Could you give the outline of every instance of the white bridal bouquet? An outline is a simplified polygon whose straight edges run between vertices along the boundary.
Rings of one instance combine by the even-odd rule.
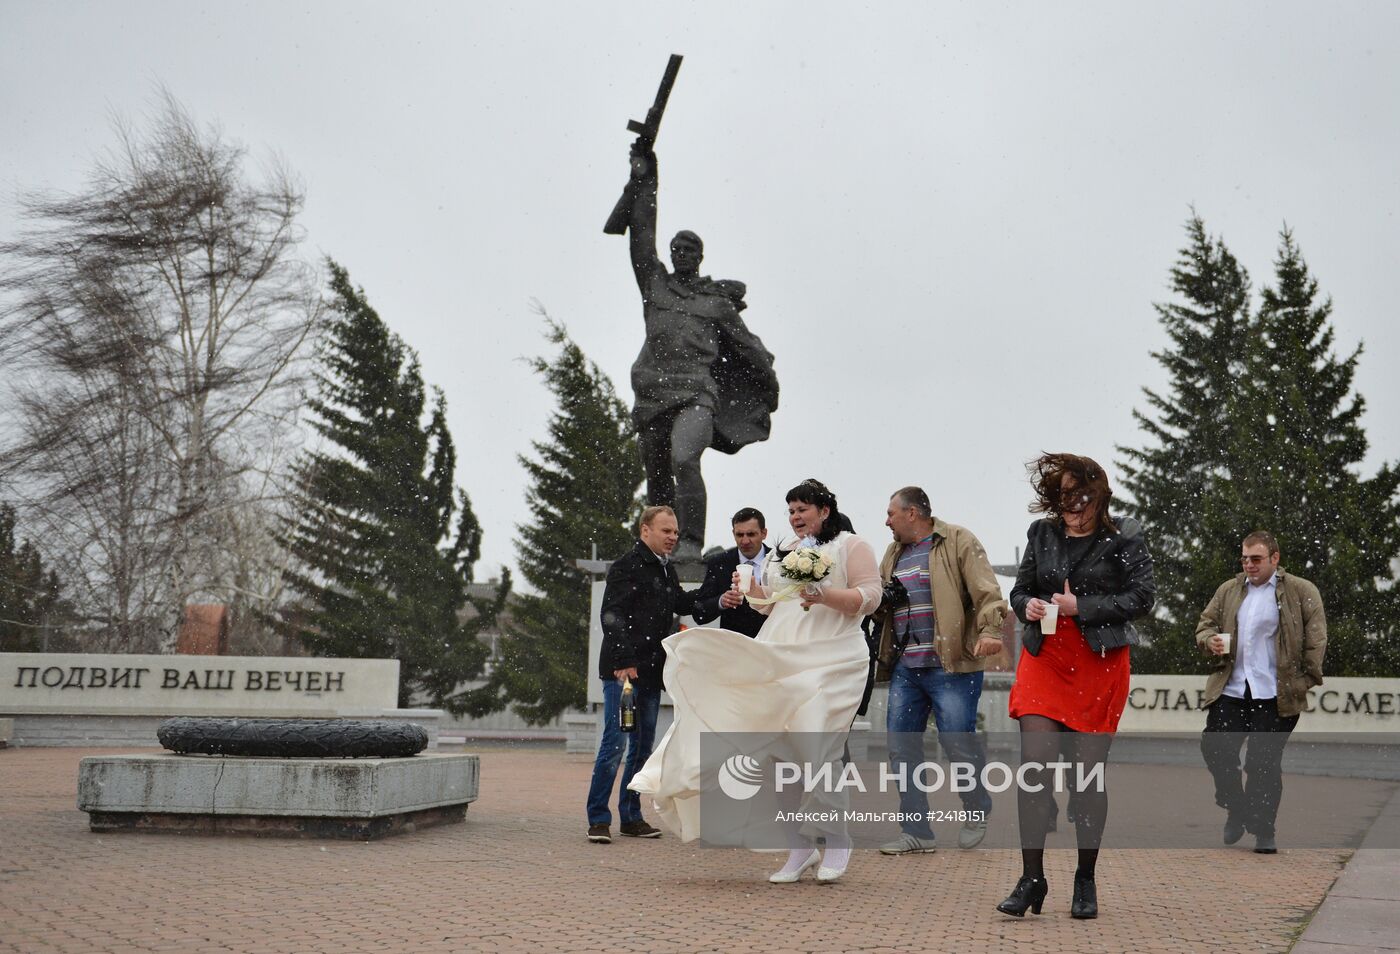
[[[808,587],[814,588],[828,576],[835,562],[834,558],[823,549],[816,547],[799,547],[786,554],[779,563],[781,576],[790,582],[780,587],[768,598],[749,598],[750,603],[764,605],[794,598]]]
[[[812,547],[802,547],[789,552],[781,561],[782,577],[804,584],[821,582],[829,573],[835,561],[830,554],[818,548]]]

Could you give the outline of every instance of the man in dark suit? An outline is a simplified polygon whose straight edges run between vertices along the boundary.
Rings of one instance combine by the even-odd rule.
[[[597,670],[604,687],[603,727],[587,803],[589,842],[611,843],[609,800],[622,758],[624,739],[620,719],[624,677],[631,681],[636,710],[636,730],[630,734],[618,803],[621,835],[645,838],[658,838],[661,832],[643,820],[639,795],[626,787],[651,753],[659,708],[665,652],[660,642],[675,631],[675,616],[691,614],[695,597],[681,589],[675,569],[668,560],[680,537],[675,512],[668,506],[646,507],[640,518],[639,541],[631,551],[610,565],[600,613],[603,638]]]
[[[732,584],[733,575],[741,561],[754,567],[754,580],[759,579],[761,566],[769,551],[764,544],[767,532],[763,514],[755,508],[743,508],[733,516],[731,524],[736,546],[718,554],[706,561],[706,577],[695,597],[693,617],[697,623],[704,624],[719,616],[721,627],[754,637],[766,618],[745,602]]]

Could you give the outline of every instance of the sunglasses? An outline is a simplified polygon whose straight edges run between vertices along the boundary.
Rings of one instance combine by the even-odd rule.
[[[1265,562],[1268,558],[1267,556],[1249,555],[1243,555],[1240,559],[1241,564],[1246,565],[1257,565]]]

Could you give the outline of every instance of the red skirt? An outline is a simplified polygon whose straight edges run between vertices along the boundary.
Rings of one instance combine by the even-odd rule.
[[[1025,715],[1038,715],[1053,719],[1076,732],[1114,733],[1127,703],[1130,678],[1130,652],[1127,646],[1108,649],[1102,656],[1090,649],[1074,618],[1060,615],[1055,633],[1043,640],[1039,655],[1021,652],[1009,701],[1009,715],[1017,719]]]

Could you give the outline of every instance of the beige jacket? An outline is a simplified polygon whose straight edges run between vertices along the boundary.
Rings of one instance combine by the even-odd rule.
[[[1279,628],[1276,638],[1277,682],[1277,706],[1280,716],[1288,717],[1299,714],[1305,708],[1307,689],[1324,683],[1322,665],[1327,642],[1326,620],[1320,593],[1314,584],[1300,577],[1289,575],[1280,566],[1276,571],[1276,596],[1279,612]],[[1238,614],[1243,602],[1248,584],[1246,574],[1240,573],[1219,587],[1201,615],[1195,634],[1198,645],[1216,667],[1207,680],[1203,705],[1207,707],[1219,698],[1236,665],[1238,642]],[[1206,641],[1220,632],[1232,632],[1231,652],[1223,657],[1211,653]]]
[[[942,665],[949,672],[962,673],[983,671],[987,658],[973,655],[978,638],[986,635],[1000,640],[1002,622],[1009,609],[982,545],[968,529],[935,518],[929,564],[935,620],[935,640]],[[881,628],[876,682],[888,682],[894,662],[894,635],[891,614],[882,606],[874,614]],[[880,567],[882,582],[889,582],[903,545],[896,541],[885,552]]]

